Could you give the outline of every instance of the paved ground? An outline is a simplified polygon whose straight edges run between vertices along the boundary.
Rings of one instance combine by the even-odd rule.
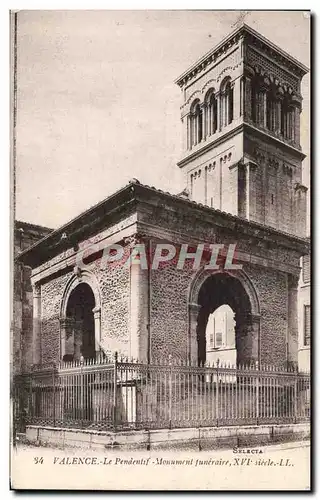
[[[128,451],[117,450],[95,451],[74,449],[62,450],[51,448],[20,445],[13,451],[11,456],[12,488],[56,489],[109,489],[113,490],[134,489],[169,489],[178,490],[185,489],[204,490],[251,490],[256,489],[269,490],[282,489],[309,490],[310,455],[310,446],[307,441],[259,447],[227,450],[208,450],[199,452],[183,450],[140,451],[136,450]]]

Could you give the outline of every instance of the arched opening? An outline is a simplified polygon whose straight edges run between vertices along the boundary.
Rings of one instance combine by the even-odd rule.
[[[191,148],[201,142],[204,136],[203,123],[203,110],[201,105],[200,107],[200,102],[197,98],[192,104],[190,109],[189,122],[189,143]]]
[[[276,130],[276,123],[277,107],[277,103],[276,98],[273,91],[269,89],[266,95],[266,124],[268,129],[272,132]]]
[[[205,98],[206,114],[206,132],[208,136],[210,136],[216,133],[218,124],[217,121],[217,100],[215,94],[215,92],[213,88],[212,88],[208,90],[208,91]]]
[[[218,334],[214,340],[215,344],[215,348],[220,350],[220,354],[219,359],[223,359],[227,362],[240,364],[253,362],[258,360],[259,356],[259,331],[260,327],[256,304],[252,305],[251,300],[247,289],[239,279],[232,275],[225,272],[220,272],[208,276],[202,284],[199,290],[197,302],[198,308],[196,323],[197,355],[199,366],[209,360],[208,357],[209,346],[207,346],[208,336],[213,333],[210,329],[214,318],[218,326],[218,321],[220,321],[220,331],[215,331]],[[228,347],[234,349],[233,355],[228,360],[226,353],[222,353],[223,349]],[[224,330],[221,332],[221,317],[224,317],[225,325]],[[212,337],[208,337],[210,342]],[[217,340],[220,345],[217,346]]]
[[[221,118],[222,126],[226,126],[233,121],[233,110],[234,104],[233,91],[233,87],[230,77],[227,77],[223,82],[221,86]]]
[[[196,144],[200,143],[203,137],[203,111],[199,104],[197,104],[195,108],[196,131],[195,144]]]
[[[81,355],[86,359],[95,358],[95,322],[94,317],[95,299],[94,294],[90,286],[86,283],[79,283],[71,292],[67,302],[66,313],[66,347],[63,356],[63,360],[79,360]]]
[[[206,361],[210,363],[210,364],[215,363],[219,360],[234,366],[236,362],[235,325],[235,313],[231,307],[227,304],[224,304],[220,306],[213,312],[209,314],[206,329]]]

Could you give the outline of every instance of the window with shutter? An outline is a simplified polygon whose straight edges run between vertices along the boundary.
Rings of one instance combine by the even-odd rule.
[[[302,278],[304,283],[310,283],[310,255],[304,255],[302,259]]]
[[[311,306],[309,305],[305,305],[304,308],[304,346],[310,346],[310,341],[311,323]]]

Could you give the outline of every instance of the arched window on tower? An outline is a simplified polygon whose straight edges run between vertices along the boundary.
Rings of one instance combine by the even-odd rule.
[[[203,137],[203,110],[201,106],[200,108],[200,104],[197,104],[196,108],[195,109],[195,115],[197,122],[197,137],[196,144],[200,143]]]
[[[276,100],[274,94],[272,90],[267,91],[266,100],[266,122],[267,128],[271,131],[275,131],[276,127]]]
[[[287,98],[283,98],[281,102],[281,134],[285,139],[294,140],[295,118],[295,112],[294,108],[290,103]]]
[[[233,93],[233,89],[231,85],[230,81],[229,81],[226,87],[226,94],[228,110],[228,118],[227,116],[228,123],[226,124],[230,124],[233,120],[233,112],[234,102]]]
[[[208,92],[206,100],[206,108],[207,112],[206,119],[206,125],[207,135],[211,136],[212,135],[217,132],[217,100],[213,89],[210,89],[212,90]]]
[[[191,147],[198,144],[202,140],[203,136],[203,111],[198,98],[191,106],[190,119],[190,143]]]
[[[287,114],[287,103],[286,99],[282,99],[281,102],[281,113],[280,128],[280,132],[283,137],[285,137],[286,126]]]
[[[233,88],[230,77],[226,78],[221,85],[220,93],[221,105],[221,121],[222,127],[226,126],[233,121],[233,111],[234,103]]]

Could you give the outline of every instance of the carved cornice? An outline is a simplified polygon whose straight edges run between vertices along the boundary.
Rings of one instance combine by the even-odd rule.
[[[300,79],[308,72],[308,68],[273,43],[245,24],[238,28],[226,37],[215,47],[197,61],[174,82],[181,88],[185,86],[188,82],[205,71],[209,66],[230,50],[230,48],[235,47],[243,39],[245,44],[249,43],[260,51],[268,56]]]
[[[260,85],[265,91],[271,90],[281,98],[286,98],[300,105],[302,101],[302,97],[292,86],[292,85],[285,80],[281,80],[271,72],[266,70],[262,68],[258,65],[253,66],[245,62],[245,73],[252,79],[259,79]]]

